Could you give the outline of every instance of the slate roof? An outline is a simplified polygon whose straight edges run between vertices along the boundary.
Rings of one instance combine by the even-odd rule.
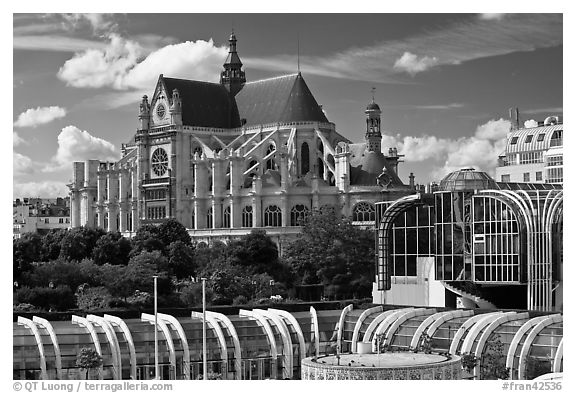
[[[367,151],[365,143],[349,144],[350,152],[350,185],[377,185],[377,177],[385,170],[392,180],[389,187],[404,187],[404,185],[392,168],[382,152]]]
[[[235,128],[240,126],[240,118],[238,114],[238,109],[234,100],[230,95],[227,89],[221,84],[190,80],[170,78],[164,77],[163,80],[167,91],[171,98],[174,88],[178,89],[182,102],[182,116],[183,124],[190,126],[224,128]]]
[[[246,120],[246,126],[279,122],[314,121],[328,123],[327,119],[305,82],[300,73],[246,83],[242,89],[236,96],[239,113],[241,118]]]

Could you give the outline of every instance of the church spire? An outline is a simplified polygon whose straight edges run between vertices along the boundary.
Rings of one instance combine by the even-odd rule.
[[[242,88],[246,80],[244,71],[242,69],[242,63],[238,55],[236,47],[237,39],[233,30],[229,38],[229,53],[224,65],[224,69],[221,73],[220,79],[220,83],[226,87],[232,95],[236,95]]]
[[[367,116],[366,119],[366,132],[365,137],[367,145],[366,146],[368,151],[381,152],[381,145],[382,135],[380,130],[381,116],[381,111],[379,107],[375,102],[374,96],[375,90],[373,86],[372,91],[372,102],[368,104],[365,112]]]

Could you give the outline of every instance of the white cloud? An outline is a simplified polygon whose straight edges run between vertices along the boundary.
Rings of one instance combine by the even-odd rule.
[[[64,117],[66,114],[66,109],[58,106],[51,106],[49,107],[38,107],[34,109],[31,108],[20,114],[17,121],[14,124],[14,126],[19,127],[35,127],[39,125],[48,123],[56,119]]]
[[[479,18],[483,20],[499,20],[503,19],[506,15],[505,13],[481,13],[483,14],[479,14]]]
[[[89,132],[81,130],[76,127],[71,125],[63,128],[58,137],[58,147],[56,155],[53,158],[54,165],[46,167],[45,171],[49,171],[60,170],[69,166],[74,161],[84,161],[90,159],[96,159],[104,161],[115,161],[121,157],[112,143],[102,139],[92,136]]]
[[[527,128],[531,128],[538,127],[538,121],[537,121],[533,119],[529,119],[531,120],[526,120],[524,123],[524,127]]]
[[[406,72],[413,76],[421,72],[425,71],[439,63],[438,59],[435,57],[423,56],[419,57],[416,55],[409,52],[405,52],[401,57],[397,59],[394,65],[394,69],[402,72]]]
[[[24,183],[16,182],[13,183],[13,198],[34,197],[51,198],[68,196],[68,191],[69,191],[64,182],[50,181],[44,181],[40,182],[28,182]]]
[[[19,146],[25,144],[27,144],[27,141],[20,137],[17,132],[13,132],[13,147]]]
[[[163,41],[157,37],[148,37],[146,43],[147,49],[137,42],[123,38],[118,35],[112,34],[108,45],[103,49],[90,49],[80,53],[76,53],[73,58],[65,62],[58,72],[58,77],[70,86],[98,88],[103,87],[112,87],[117,90],[150,88],[154,84],[160,73],[174,77],[211,81],[217,81],[219,69],[226,56],[227,49],[215,46],[212,40],[207,42],[201,40],[164,46],[147,54],[155,44]]]
[[[13,37],[13,48],[20,50],[30,50],[64,52],[69,52],[84,51],[89,48],[96,49],[101,49],[105,47],[105,43],[100,41],[71,37],[67,37],[63,35],[22,35]]]
[[[61,14],[61,16],[73,29],[77,29],[88,26],[96,33],[109,31],[116,28],[116,23],[114,20],[114,14],[98,13],[70,13],[68,14]]]
[[[501,140],[506,137],[507,134],[510,130],[510,124],[511,126],[510,120],[500,119],[498,120],[491,120],[486,123],[482,125],[478,126],[476,131],[475,136],[480,139],[493,140],[497,141]]]
[[[33,161],[28,157],[17,152],[13,152],[13,176],[19,176],[23,175],[32,174],[35,172],[35,165]]]

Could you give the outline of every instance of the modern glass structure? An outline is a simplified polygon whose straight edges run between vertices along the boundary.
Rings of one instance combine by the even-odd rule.
[[[480,358],[486,350],[488,342],[498,339],[503,343],[503,355],[512,379],[535,378],[532,365],[539,364],[540,373],[563,372],[563,315],[550,313],[475,309],[458,309],[364,305],[357,310],[351,304],[341,309],[296,311],[290,312],[278,309],[239,310],[236,316],[207,311],[207,371],[219,374],[222,379],[243,380],[282,379],[301,379],[301,360],[308,357],[322,358],[326,354],[359,352],[360,343],[365,343],[375,351],[378,340],[394,351],[417,348],[423,337],[430,337],[432,350],[457,355],[471,353]],[[18,317],[13,326],[13,379],[84,379],[86,374],[75,366],[77,355],[84,346],[93,349],[103,357],[102,366],[89,372],[89,379],[124,379],[145,380],[155,378],[154,353],[154,315],[141,314],[140,318],[122,319],[114,315],[89,315],[84,316],[70,315],[68,320],[50,321],[36,316]],[[202,313],[192,312],[188,317],[158,313],[158,347],[161,379],[194,380],[203,374],[202,349]],[[472,375],[480,379],[480,364]]]
[[[485,173],[471,169],[463,169],[450,174],[443,179],[436,191],[430,194],[417,194],[380,204],[378,218],[377,290],[390,291],[395,284],[415,282],[433,259],[433,271],[425,278],[437,280],[450,292],[461,298],[470,306],[510,308],[550,311],[562,309],[562,258],[563,192],[561,184],[497,183]],[[400,299],[398,304],[414,304]]]

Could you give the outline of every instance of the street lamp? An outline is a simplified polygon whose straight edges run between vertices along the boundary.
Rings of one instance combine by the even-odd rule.
[[[202,325],[203,333],[203,379],[206,380],[208,379],[207,372],[207,359],[206,336],[206,298],[205,293],[206,285],[206,278],[201,278],[202,282],[202,298],[203,316],[202,321],[203,327]]]
[[[158,342],[158,336],[157,313],[157,281],[158,275],[153,275],[154,281],[154,334],[155,356],[155,378],[156,380],[160,379],[159,374],[160,374],[159,369],[159,365]]]

